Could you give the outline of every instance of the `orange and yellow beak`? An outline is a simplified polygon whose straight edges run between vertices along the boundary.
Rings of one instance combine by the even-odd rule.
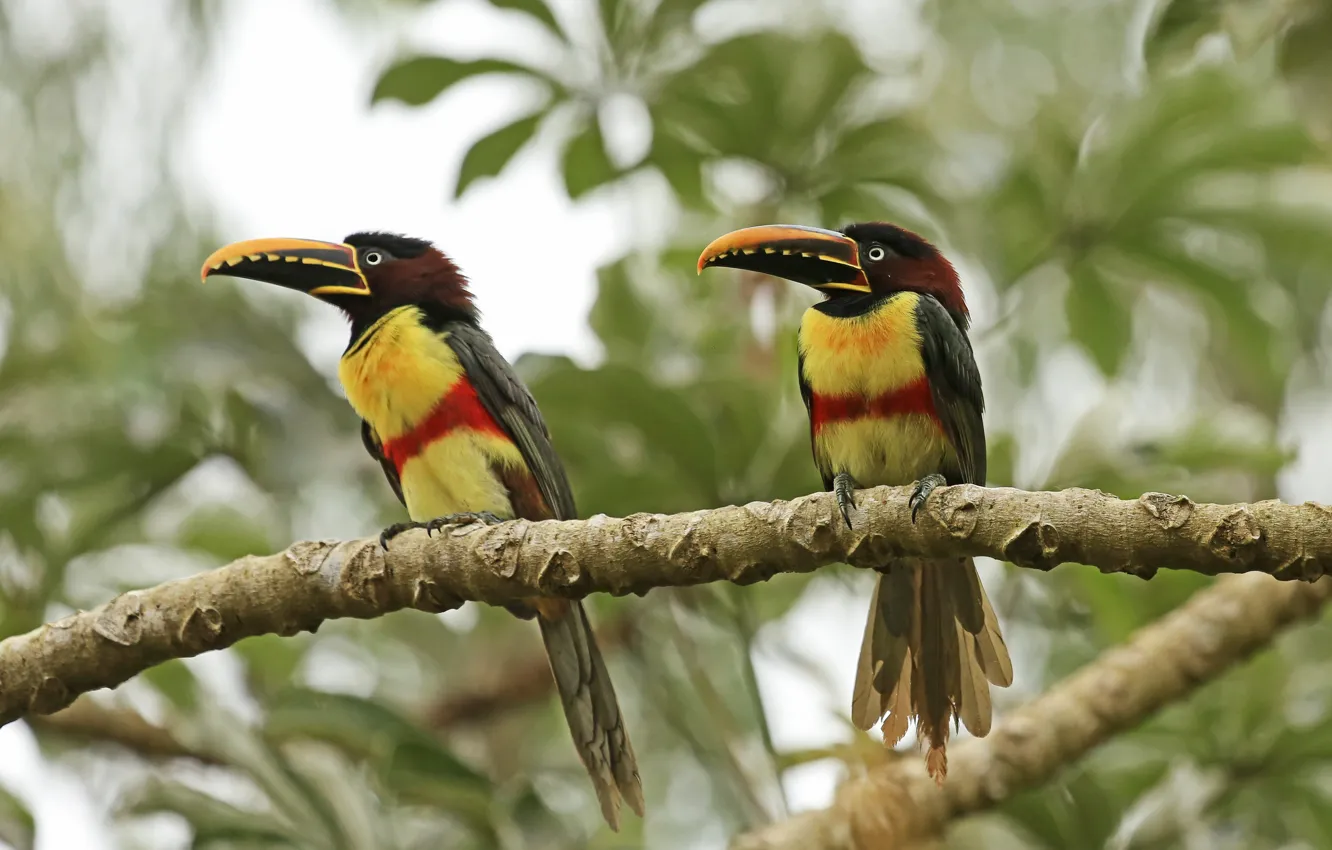
[[[218,275],[247,278],[293,289],[315,296],[338,294],[357,295],[371,295],[369,284],[359,264],[355,247],[347,244],[288,238],[270,238],[237,242],[223,247],[206,259],[201,270],[201,279],[205,281],[211,276]]]
[[[698,273],[711,266],[745,269],[794,281],[822,290],[837,289],[868,293],[872,290],[860,263],[858,244],[840,232],[796,225],[763,225],[734,231],[716,239],[704,249],[698,261]]]

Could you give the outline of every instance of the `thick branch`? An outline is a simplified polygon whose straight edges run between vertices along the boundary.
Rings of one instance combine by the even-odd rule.
[[[1317,578],[1332,564],[1332,510],[1313,504],[1196,505],[1182,498],[1151,494],[1130,502],[1085,489],[1042,494],[967,485],[938,490],[915,525],[909,520],[905,488],[878,488],[859,493],[856,530],[836,521],[830,494],[669,516],[640,514],[621,519],[598,516],[585,521],[512,522],[492,527],[467,525],[431,539],[418,530],[399,537],[386,557],[373,540],[302,542],[277,555],[245,558],[213,571],[122,595],[93,611],[76,614],[0,643],[0,724],[31,712],[50,713],[69,704],[78,693],[117,685],[153,664],[228,646],[243,638],[268,633],[286,635],[315,630],[324,620],[343,617],[370,618],[409,606],[438,613],[471,599],[499,605],[535,595],[584,596],[592,592],[643,593],[656,586],[683,586],[725,580],[747,585],[781,572],[806,572],[837,561],[874,566],[895,555],[987,555],[1043,570],[1069,560],[1144,576],[1165,565],[1209,573],[1263,571],[1285,578]]]
[[[1309,584],[1278,583],[1265,576],[1253,575],[1223,579],[1158,621],[1138,631],[1127,644],[1112,650],[997,724],[987,738],[963,741],[950,752],[949,776],[942,790],[927,776],[920,758],[899,758],[841,786],[831,808],[797,816],[734,840],[733,850],[906,850],[937,837],[950,818],[990,808],[1017,792],[1044,783],[1066,766],[1115,734],[1133,726],[1222,673],[1267,644],[1285,627],[1316,614],[1332,595],[1332,578]]]

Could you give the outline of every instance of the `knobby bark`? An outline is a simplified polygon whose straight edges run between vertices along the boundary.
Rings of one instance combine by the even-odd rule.
[[[1160,620],[1139,630],[1125,645],[1113,649],[994,726],[988,738],[964,740],[951,750],[948,780],[941,789],[927,775],[919,758],[898,758],[842,785],[829,809],[806,813],[737,838],[731,850],[916,850],[938,837],[950,819],[992,807],[1020,790],[1039,785],[1113,735],[1139,723],[1202,684],[1218,676],[1271,641],[1286,626],[1314,615],[1332,596],[1332,578],[1311,584],[1279,583],[1262,574],[1224,578]]]
[[[385,555],[374,540],[301,542],[276,555],[247,557],[213,571],[119,596],[92,611],[78,613],[0,643],[0,724],[30,713],[54,713],[85,691],[115,686],[156,663],[226,647],[248,636],[313,631],[326,619],[376,617],[408,606],[436,613],[473,600],[499,605],[535,595],[640,594],[659,586],[684,586],[724,580],[747,585],[781,572],[807,572],[838,561],[869,567],[895,555],[985,555],[1044,570],[1069,560],[1146,577],[1165,565],[1208,573],[1262,571],[1284,579],[1321,577],[1332,563],[1332,510],[1315,504],[1208,505],[1158,493],[1127,501],[1088,489],[1038,493],[964,485],[937,490],[915,524],[909,517],[906,488],[879,488],[858,492],[854,529],[848,529],[837,517],[830,493],[674,515],[637,514],[619,520],[600,515],[583,521],[527,521],[454,527],[430,539],[420,530],[401,535]]]

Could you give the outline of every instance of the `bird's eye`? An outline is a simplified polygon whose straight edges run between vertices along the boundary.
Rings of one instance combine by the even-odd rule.
[[[866,254],[870,261],[877,262],[883,260],[887,254],[885,250],[881,245],[871,245]]]
[[[380,264],[383,260],[383,255],[377,251],[370,251],[362,255],[362,261],[365,265],[372,266]]]

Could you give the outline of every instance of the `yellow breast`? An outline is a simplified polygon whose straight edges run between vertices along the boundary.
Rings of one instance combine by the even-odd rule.
[[[427,417],[437,403],[464,374],[463,368],[445,338],[423,325],[420,310],[409,306],[391,311],[376,322],[344,354],[339,365],[339,378],[349,401],[360,417],[370,423],[382,440],[387,441],[406,433]]]
[[[806,379],[815,393],[834,396],[856,394],[872,397],[903,387],[920,377],[925,371],[920,352],[921,336],[915,320],[919,294],[904,291],[886,299],[871,312],[855,317],[832,317],[812,308],[804,313],[799,331],[799,346],[805,361],[804,370]]]
[[[833,401],[850,396],[866,400],[865,415],[848,418],[835,417],[821,425],[812,442],[817,463],[826,474],[848,471],[861,486],[909,483],[941,468],[952,450],[935,421],[918,411],[887,415],[872,413],[871,401],[908,387],[924,375],[924,363],[920,353],[921,335],[915,319],[919,295],[904,291],[885,300],[869,313],[854,317],[832,317],[811,308],[804,314],[799,333],[799,345],[804,358],[804,375],[815,395]]]
[[[940,471],[952,454],[951,447],[937,426],[927,417],[917,414],[886,418],[872,417],[837,423],[824,428],[813,440],[813,449],[820,469],[849,473],[863,487],[882,485],[902,485],[914,482],[927,474]]]
[[[394,442],[411,444],[409,456],[402,458],[398,473],[409,515],[419,521],[453,513],[489,511],[503,517],[512,516],[511,501],[497,469],[505,466],[524,467],[524,461],[515,444],[495,428],[476,428],[466,415],[444,427],[431,427],[439,420],[437,408],[443,401],[459,399],[459,393],[449,394],[466,378],[465,370],[444,336],[423,325],[419,309],[405,306],[386,314],[360,337],[344,355],[339,364],[339,378],[351,405],[375,430],[389,455]]]

